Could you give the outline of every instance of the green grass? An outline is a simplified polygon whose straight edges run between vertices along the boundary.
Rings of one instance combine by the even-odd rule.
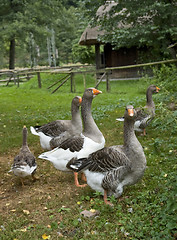
[[[23,125],[29,126],[39,124],[43,124],[56,119],[69,119],[71,100],[76,95],[82,95],[84,88],[82,78],[76,78],[76,93],[69,93],[70,89],[69,82],[53,94],[46,88],[57,80],[57,75],[49,75],[42,74],[42,89],[37,89],[37,79],[32,79],[28,82],[20,85],[20,89],[14,86],[8,87],[0,87],[0,157],[5,160],[0,163],[0,171],[2,178],[2,203],[0,203],[2,213],[0,217],[0,240],[14,239],[23,240],[30,239],[34,240],[41,239],[44,233],[52,239],[78,239],[82,240],[91,239],[175,239],[175,234],[176,227],[175,223],[176,203],[175,199],[176,193],[176,135],[177,131],[175,119],[177,115],[175,111],[169,111],[167,107],[167,92],[164,84],[161,92],[153,97],[156,104],[156,117],[152,123],[147,129],[147,137],[138,136],[146,155],[148,167],[142,180],[134,186],[126,187],[121,199],[110,198],[115,207],[105,206],[102,196],[89,188],[79,189],[74,186],[73,175],[59,172],[48,162],[41,160],[37,160],[38,164],[37,174],[41,179],[33,184],[30,180],[26,180],[26,187],[22,190],[17,178],[7,173],[15,155],[21,145],[21,133]],[[148,85],[157,82],[159,87],[158,79],[145,79],[137,81],[125,81],[111,82],[111,92],[107,94],[105,83],[100,83],[99,89],[104,93],[94,98],[92,109],[93,115],[100,129],[105,137],[107,146],[123,143],[123,125],[114,121],[118,116],[122,116],[126,105],[131,103],[136,107],[146,105],[145,92]],[[28,141],[30,148],[37,157],[42,151],[39,145],[39,139],[29,132]],[[85,209],[97,209],[100,213],[97,217],[85,218],[79,214]],[[95,86],[95,79],[88,75],[86,87]],[[174,99],[174,94],[169,94],[169,100]],[[28,214],[22,210],[29,210]]]

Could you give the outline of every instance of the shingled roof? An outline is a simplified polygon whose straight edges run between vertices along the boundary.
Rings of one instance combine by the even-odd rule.
[[[81,36],[80,41],[79,39],[79,44],[82,45],[94,45],[101,42],[98,39],[98,37],[104,35],[105,33],[105,31],[103,30],[99,30],[99,26],[93,27],[88,26],[85,30]],[[118,4],[113,1],[107,1],[107,3],[106,4],[99,7],[96,14],[98,15],[96,16],[101,16],[103,14],[108,13],[113,6],[117,5]]]

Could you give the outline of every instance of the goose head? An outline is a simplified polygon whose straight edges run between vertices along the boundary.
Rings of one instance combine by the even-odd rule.
[[[83,97],[86,99],[88,99],[93,98],[99,94],[100,94],[103,92],[95,88],[87,88],[84,93]]]
[[[158,93],[160,89],[160,88],[155,85],[150,85],[147,90],[147,92]]]
[[[73,104],[78,107],[80,106],[82,101],[82,97],[78,96],[77,96],[73,98],[72,103]]]
[[[127,105],[126,110],[125,108],[124,118],[127,119],[131,119],[135,121],[136,117],[137,117],[137,113],[133,106],[131,105]]]

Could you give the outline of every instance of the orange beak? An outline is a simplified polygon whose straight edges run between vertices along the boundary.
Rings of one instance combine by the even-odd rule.
[[[79,102],[81,105],[82,99],[82,97],[79,98]]]
[[[160,88],[159,89],[156,85],[156,92],[159,92]]]
[[[93,94],[96,95],[97,95],[102,93],[103,92],[98,90],[94,88],[93,88]]]
[[[128,109],[128,115],[130,116],[134,116],[134,112],[133,109]]]

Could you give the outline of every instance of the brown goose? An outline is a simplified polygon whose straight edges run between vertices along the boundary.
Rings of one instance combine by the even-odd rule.
[[[36,170],[37,166],[35,157],[34,156],[31,152],[27,144],[27,129],[25,125],[23,128],[23,142],[22,147],[20,150],[19,154],[14,158],[14,162],[11,168],[11,170],[15,175],[20,177],[22,184],[22,186],[24,186],[23,179],[25,177],[31,175],[33,179],[37,179],[34,176],[34,174]]]
[[[62,142],[70,137],[74,136],[81,133],[82,131],[82,121],[80,115],[79,108],[83,99],[79,96],[77,96],[73,98],[71,105],[71,112],[72,116],[71,120],[57,120],[41,126],[31,127],[33,126],[30,127],[31,133],[40,137],[40,141],[41,147],[45,150],[50,150],[56,147],[62,143]]]
[[[81,114],[83,121],[83,132],[78,136],[72,137],[66,140],[58,147],[48,152],[42,153],[39,157],[39,158],[48,160],[48,161],[52,162],[55,168],[62,171],[70,171],[66,166],[66,165],[70,159],[75,158],[75,159],[83,157],[88,157],[89,154],[100,149],[104,147],[105,141],[103,134],[101,133],[96,124],[92,116],[91,111],[91,107],[93,98],[97,95],[101,93],[102,92],[94,88],[89,88],[85,90],[85,91],[82,98],[81,110]],[[83,186],[78,184],[77,174],[75,174],[75,182],[76,186]]]
[[[146,168],[146,158],[144,154],[143,149],[136,136],[134,132],[134,124],[136,117],[136,110],[130,105],[125,109],[124,120],[124,145],[119,146],[119,145],[108,147],[106,147],[91,154],[87,158],[83,158],[75,160],[71,160],[66,166],[76,172],[83,171],[87,179],[87,183],[91,188],[104,194],[104,201],[106,204],[110,204],[107,199],[107,195],[109,196],[114,195],[117,199],[123,192],[123,187],[127,185],[132,185],[138,182],[142,177]]]
[[[147,100],[146,105],[143,109],[137,108],[137,117],[134,126],[135,131],[142,132],[143,132],[144,137],[146,134],[145,128],[147,127],[154,118],[155,116],[155,106],[154,102],[152,98],[152,94],[160,92],[158,91],[161,89],[154,85],[150,85],[147,89],[146,94],[146,98]],[[118,121],[124,121],[124,118],[117,118]]]

